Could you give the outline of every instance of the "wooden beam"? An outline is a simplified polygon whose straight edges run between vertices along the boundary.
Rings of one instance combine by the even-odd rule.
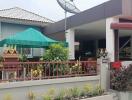
[[[111,23],[111,29],[117,29],[115,30],[121,29],[128,30],[132,30],[132,23]]]

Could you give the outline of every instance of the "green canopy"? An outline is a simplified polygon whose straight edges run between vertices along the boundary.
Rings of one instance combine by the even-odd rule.
[[[40,48],[47,47],[52,44],[55,43],[60,43],[62,42],[56,41],[47,37],[40,32],[32,28],[30,28],[22,32],[16,33],[15,35],[9,36],[9,37],[5,39],[0,41],[0,47],[4,46],[4,44],[9,45],[16,45],[17,47],[28,48]]]

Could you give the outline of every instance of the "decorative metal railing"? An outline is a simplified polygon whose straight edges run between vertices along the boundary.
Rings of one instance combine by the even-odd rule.
[[[11,82],[33,80],[53,79],[54,78],[63,78],[80,76],[90,76],[97,75],[97,62],[95,61],[68,61],[66,62],[4,62],[0,64],[0,82]]]

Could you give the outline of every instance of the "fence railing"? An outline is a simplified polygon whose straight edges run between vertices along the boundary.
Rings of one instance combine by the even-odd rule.
[[[34,80],[45,79],[62,78],[70,77],[83,76],[90,76],[97,75],[97,62],[95,61],[69,61],[67,62],[6,62],[0,63],[0,82],[8,82],[19,81]]]

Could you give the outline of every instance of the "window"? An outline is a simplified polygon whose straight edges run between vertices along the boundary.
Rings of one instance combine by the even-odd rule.
[[[32,55],[32,50],[34,49],[30,48],[17,48],[18,53],[20,54],[24,54],[29,58],[30,58],[34,55]]]

